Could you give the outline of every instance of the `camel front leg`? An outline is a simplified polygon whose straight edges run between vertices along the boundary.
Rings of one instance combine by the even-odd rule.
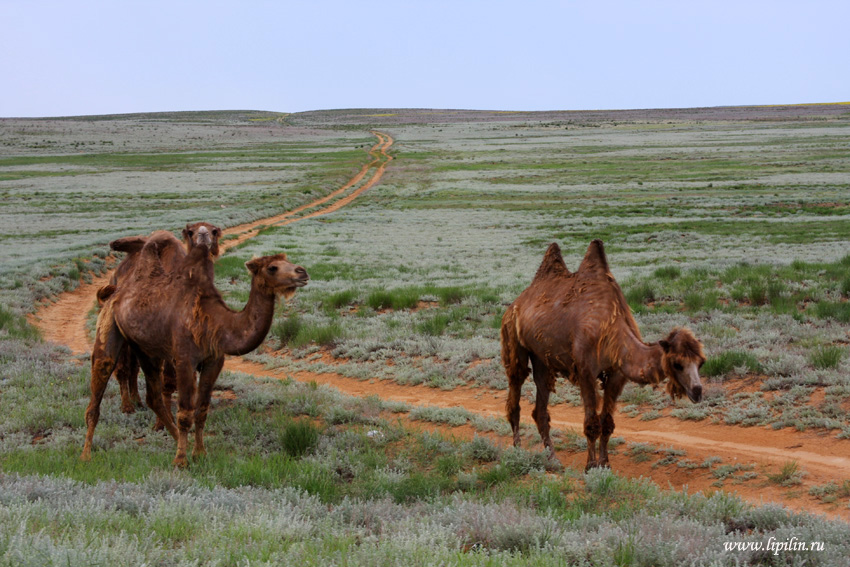
[[[99,420],[100,410],[100,405],[111,375],[116,366],[121,349],[125,346],[125,340],[111,316],[111,311],[103,310],[98,320],[98,330],[91,356],[91,380],[90,384],[91,396],[85,414],[87,429],[84,447],[80,459],[84,461],[90,461],[94,431]]]
[[[177,427],[178,434],[177,441],[177,450],[173,465],[177,467],[184,468],[188,466],[187,456],[188,448],[188,433],[194,421],[196,393],[195,369],[191,362],[182,361],[175,361],[175,367],[178,398]]]
[[[224,358],[220,358],[205,363],[200,373],[195,414],[195,445],[193,451],[193,458],[206,455],[206,451],[203,439],[203,434],[209,408],[213,388],[218,376],[220,373],[224,363]]]
[[[616,409],[616,402],[624,387],[626,380],[624,376],[620,373],[616,373],[609,377],[605,384],[603,399],[602,410],[600,415],[601,429],[601,434],[599,444],[599,453],[598,466],[605,467],[609,467],[608,446],[610,438],[613,433],[615,426],[613,415]]]
[[[596,377],[588,375],[585,371],[577,374],[577,377],[585,413],[584,426],[584,432],[587,442],[588,459],[586,465],[586,471],[594,467],[598,466],[596,443],[601,433],[601,426],[600,419],[597,413],[598,403],[598,398],[596,386]]]

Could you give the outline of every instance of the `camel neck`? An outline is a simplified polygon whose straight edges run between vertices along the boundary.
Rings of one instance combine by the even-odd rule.
[[[663,350],[659,344],[655,343],[648,345],[630,333],[625,333],[629,339],[625,349],[621,371],[629,380],[641,384],[655,384],[663,381],[663,371],[661,362]]]
[[[229,355],[241,355],[256,349],[266,337],[270,329],[274,313],[275,301],[275,292],[259,283],[257,277],[253,277],[249,299],[243,310],[238,312],[229,311],[227,315],[219,319],[222,323],[220,347],[220,351]]]

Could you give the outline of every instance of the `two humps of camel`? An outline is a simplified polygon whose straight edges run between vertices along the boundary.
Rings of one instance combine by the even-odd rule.
[[[577,272],[570,273],[555,242],[550,245],[532,282],[507,309],[502,319],[501,334],[501,355],[507,376],[509,389],[506,408],[515,446],[520,444],[519,428],[521,387],[528,375],[530,361],[536,388],[536,402],[532,415],[544,444],[554,460],[554,448],[550,435],[549,394],[555,390],[555,378],[561,374],[579,387],[585,413],[584,428],[588,450],[586,469],[609,466],[608,442],[615,428],[613,416],[617,399],[627,381],[655,385],[666,381],[668,393],[674,398],[686,395],[693,402],[699,402],[703,394],[698,370],[705,361],[702,345],[687,328],[674,328],[666,338],[650,344],[644,342],[621,289],[610,272],[602,241],[594,240],[590,244]],[[602,408],[599,412],[600,387],[602,395]]]
[[[102,306],[98,319],[96,337],[92,353],[91,398],[86,411],[87,434],[81,459],[90,460],[94,431],[99,419],[100,406],[109,378],[121,359],[126,374],[137,361],[144,373],[147,389],[146,401],[163,425],[177,441],[176,466],[187,466],[188,430],[195,426],[194,456],[206,454],[203,433],[214,384],[223,366],[225,355],[243,355],[257,348],[265,338],[271,325],[278,296],[290,297],[310,280],[306,269],[288,262],[285,253],[257,258],[245,263],[252,276],[249,300],[242,311],[234,311],[226,305],[214,284],[213,258],[218,252],[219,229],[205,223],[187,226],[184,232],[186,248],[169,232],[159,230],[148,237],[134,237],[119,244],[132,253],[124,260],[129,263],[111,284],[97,293]],[[177,425],[163,399],[163,372],[173,372],[178,399]]]

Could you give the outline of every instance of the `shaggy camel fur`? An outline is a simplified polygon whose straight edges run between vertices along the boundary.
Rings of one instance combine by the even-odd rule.
[[[309,277],[304,269],[287,261],[285,254],[257,258],[245,263],[252,275],[251,289],[247,305],[238,313],[227,306],[210,278],[212,261],[209,251],[201,246],[191,249],[179,270],[165,272],[159,259],[165,246],[174,246],[173,242],[152,237],[144,246],[129,285],[120,287],[105,303],[98,319],[97,335],[92,355],[91,399],[86,411],[87,433],[82,459],[90,460],[93,435],[99,418],[99,408],[105,387],[123,345],[128,343],[139,360],[148,386],[147,401],[168,430],[178,440],[174,466],[187,466],[188,432],[194,422],[195,429],[194,455],[205,455],[203,432],[213,387],[223,365],[225,355],[242,355],[256,348],[266,337],[272,321],[276,299],[280,295],[291,297],[298,288],[307,284]],[[165,407],[161,395],[160,369],[163,361],[171,361],[175,367],[178,397],[177,428]],[[196,385],[195,370],[200,372]]]
[[[521,387],[528,375],[530,360],[537,393],[533,416],[544,444],[554,459],[554,450],[550,435],[549,394],[554,391],[556,375],[563,375],[579,387],[585,412],[584,429],[588,447],[587,469],[597,466],[608,466],[608,442],[615,426],[613,416],[617,399],[627,381],[656,385],[666,380],[668,392],[675,398],[685,394],[694,402],[700,402],[702,391],[698,370],[705,360],[701,344],[688,329],[676,328],[665,339],[649,344],[644,343],[621,289],[610,272],[602,241],[594,240],[590,245],[577,273],[569,273],[556,242],[550,245],[531,284],[508,308],[502,319],[501,334],[502,359],[509,382],[509,390],[506,406],[507,418],[512,428],[515,447],[520,445],[519,427]],[[602,410],[598,413],[598,391],[600,382],[603,392]]]
[[[162,247],[161,264],[166,271],[172,271],[178,268],[188,252],[192,247],[202,245],[208,247],[213,258],[219,255],[219,241],[221,229],[204,221],[186,225],[182,232],[186,249],[178,245]],[[98,300],[101,305],[119,286],[126,283],[136,267],[141,250],[150,237],[146,236],[133,236],[114,240],[108,244],[112,250],[127,253],[125,257],[112,273],[109,284],[100,289],[97,294]],[[141,405],[138,384],[139,363],[129,347],[125,346],[122,350],[114,373],[120,388],[122,412],[127,413],[134,413],[136,407]],[[164,402],[167,408],[171,406],[171,397],[176,388],[173,366],[166,361],[162,372]],[[166,239],[170,238],[170,233],[158,231],[151,235]],[[158,418],[154,429],[160,429],[164,426]]]

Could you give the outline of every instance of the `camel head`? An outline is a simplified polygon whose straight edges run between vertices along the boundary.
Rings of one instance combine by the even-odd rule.
[[[662,362],[662,367],[668,380],[667,389],[673,399],[686,395],[694,404],[702,400],[702,386],[699,375],[699,369],[706,360],[701,343],[697,340],[689,329],[681,328],[674,328],[667,338],[658,342],[663,349]]]
[[[219,239],[221,235],[221,229],[209,223],[202,222],[191,224],[187,224],[182,233],[185,242],[188,248],[203,246],[209,249],[210,255],[214,258],[219,255]]]
[[[255,258],[247,262],[246,266],[252,274],[254,280],[258,280],[261,287],[275,294],[281,294],[287,299],[291,298],[298,288],[308,285],[309,277],[307,271],[301,266],[290,263],[287,259],[287,255],[282,253],[277,255]]]

